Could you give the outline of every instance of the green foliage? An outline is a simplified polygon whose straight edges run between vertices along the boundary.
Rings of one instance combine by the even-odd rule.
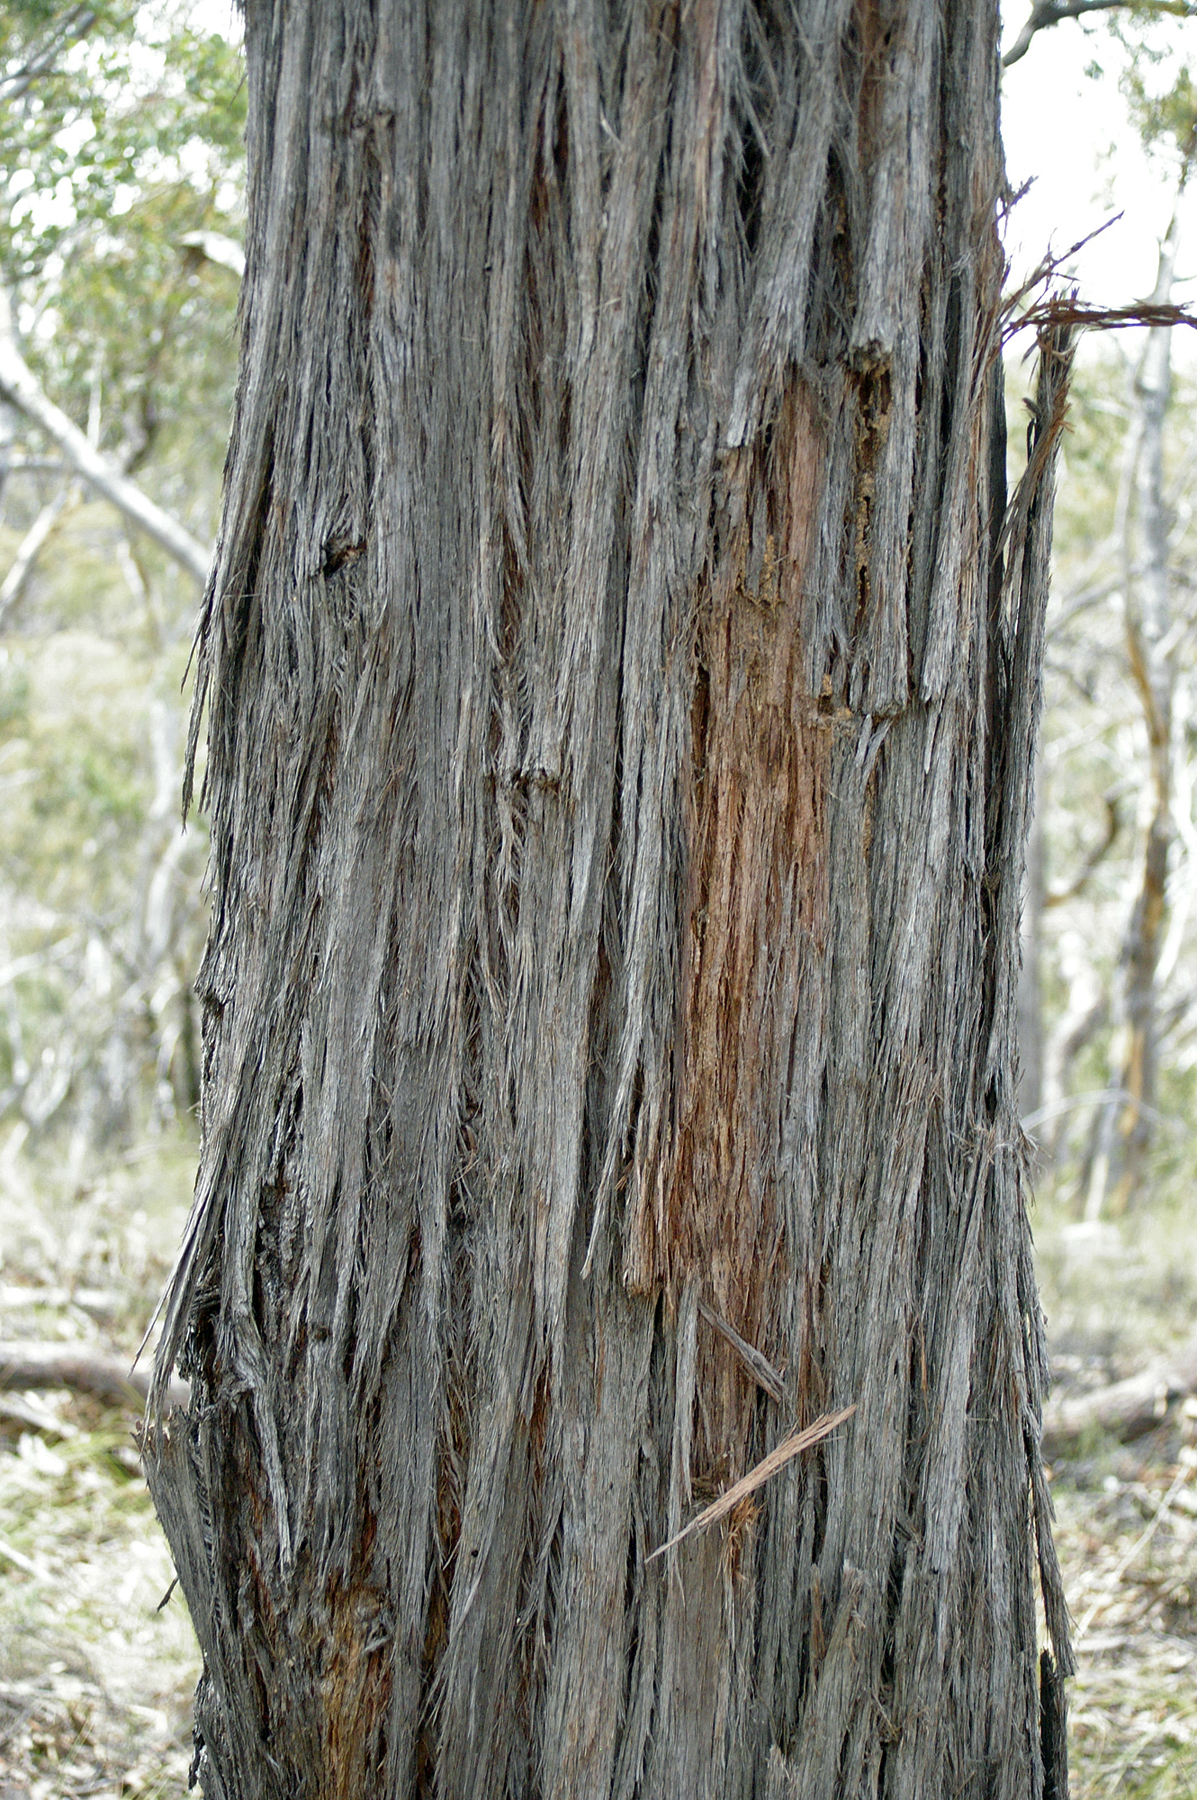
[[[190,987],[204,929],[200,881],[207,846],[202,818],[181,841],[177,828],[185,673],[195,597],[187,579],[107,508],[68,491],[68,503],[0,644],[0,976],[0,1083],[0,1107],[65,1145],[76,1178],[92,1156],[170,1126],[195,1104],[199,1029]],[[243,179],[244,92],[240,50],[193,26],[183,5],[72,5],[23,0],[0,17],[0,278],[14,295],[27,358],[54,399],[201,540],[213,536],[235,368],[238,280],[185,241],[197,231],[239,235]],[[54,448],[25,430],[5,482],[2,414],[0,418],[0,580],[41,508],[64,488]]]
[[[23,665],[12,656],[6,646],[0,646],[0,742],[7,740],[12,733],[20,729],[27,716],[29,703],[29,682]]]
[[[9,5],[0,50],[0,120],[0,165],[5,171],[9,217],[0,240],[0,260],[10,281],[43,272],[55,252],[122,232],[118,221],[142,194],[162,187],[187,188],[201,202],[231,183],[224,202],[235,206],[244,126],[244,96],[240,53],[221,38],[198,34],[165,6],[33,8]],[[13,79],[15,69],[37,58],[37,46],[53,33],[59,48],[51,63],[27,85]],[[23,13],[53,13],[49,26],[20,32]]]
[[[1139,0],[1109,15],[1108,29],[1120,51],[1119,87],[1131,119],[1148,150],[1171,159],[1191,157],[1197,118],[1197,94],[1188,57],[1190,42],[1158,5]],[[1100,65],[1094,65],[1094,74],[1101,75]]]
[[[183,10],[165,5],[82,8],[23,3],[6,13],[0,54],[0,278],[16,293],[27,358],[54,399],[81,427],[91,423],[101,448],[134,468],[150,492],[203,537],[211,532],[231,398],[237,279],[187,247],[185,240],[201,230],[239,236],[243,174],[244,87],[240,52],[224,40],[192,29]],[[26,85],[17,75],[40,56],[50,63]],[[202,479],[161,479],[184,460]]]

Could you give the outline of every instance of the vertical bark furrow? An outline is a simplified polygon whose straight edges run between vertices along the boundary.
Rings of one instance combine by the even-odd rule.
[[[1045,347],[1040,440],[1008,512],[1001,468],[996,8],[986,0],[560,0],[248,1],[251,198],[242,362],[223,527],[199,645],[213,847],[201,1172],[159,1354],[157,1398],[176,1359],[193,1379],[190,1411],[149,1425],[146,1460],[206,1659],[195,1723],[204,1790],[231,1800],[369,1794],[465,1800],[723,1800],[1059,1794],[1067,1633],[1036,1438],[1047,1365],[1031,1275],[1012,1071],[1017,910],[1066,346]],[[854,1418],[711,1531],[650,1562],[649,1553],[794,1425],[853,1404]],[[715,1317],[785,1375],[766,1392]],[[1052,1647],[1036,1671],[1034,1581],[1040,1580]]]

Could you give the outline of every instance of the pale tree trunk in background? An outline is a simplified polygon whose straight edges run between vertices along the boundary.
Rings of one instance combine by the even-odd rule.
[[[19,353],[10,297],[0,286],[0,400],[17,408],[58,446],[80,477],[186,570],[202,589],[207,580],[210,552],[146,495],[111,458],[101,454],[94,443],[47,397]]]
[[[1113,1072],[1123,1098],[1103,1109],[1086,1213],[1093,1219],[1105,1209],[1121,1215],[1143,1187],[1154,1129],[1158,1054],[1156,973],[1163,941],[1168,859],[1172,835],[1173,702],[1175,666],[1163,449],[1165,419],[1171,390],[1171,327],[1152,327],[1134,380],[1134,405],[1122,530],[1124,601],[1129,667],[1143,710],[1148,746],[1148,814],[1141,880],[1120,951],[1116,998],[1118,1069]],[[1167,304],[1171,297],[1178,246],[1178,208],[1162,247],[1152,303]]]
[[[1019,1029],[1019,1058],[1018,1109],[1023,1120],[1037,1115],[1043,1101],[1044,1073],[1044,1044],[1041,967],[1042,918],[1044,907],[1044,853],[1042,819],[1042,770],[1036,769],[1030,799],[1032,814],[1027,836],[1018,997]]]
[[[1033,1277],[1014,1082],[1019,911],[1066,346],[1046,345],[1029,474],[1007,509],[1001,395],[997,7],[988,0],[909,4],[506,4],[248,4],[250,206],[241,370],[224,517],[200,647],[213,849],[201,1172],[156,1371],[191,1377],[190,1409],[149,1430],[146,1463],[205,1655],[195,1721],[207,1794],[688,1800],[1063,1794],[1062,1678],[1070,1653],[1037,1439],[1047,1360]],[[649,1553],[799,1423],[854,1403],[856,1415],[710,1531],[651,1563]],[[759,1387],[714,1314],[786,1376],[783,1402]],[[1036,1658],[1036,1584],[1042,1581],[1051,1650]]]

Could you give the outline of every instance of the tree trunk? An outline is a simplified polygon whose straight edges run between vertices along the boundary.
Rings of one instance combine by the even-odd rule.
[[[1033,773],[1029,802],[1031,813],[1026,842],[1026,871],[1023,895],[1020,971],[1018,993],[1019,1029],[1018,1033],[1019,1055],[1018,1107],[1022,1120],[1037,1116],[1043,1103],[1044,1073],[1044,1042],[1041,965],[1044,898],[1043,767],[1037,767]]]
[[[1006,508],[1001,370],[997,9],[991,0],[488,4],[249,3],[250,205],[241,371],[222,528],[202,632],[197,705],[208,702],[213,924],[199,984],[206,1015],[202,1166],[156,1368],[191,1378],[188,1411],[151,1415],[146,1462],[205,1656],[196,1713],[197,1767],[209,1796],[569,1796],[571,1800],[1063,1795],[1067,1630],[1037,1440],[1047,1361],[1033,1277],[1014,1082],[1019,907],[1066,345],[1045,346],[1028,476]],[[690,1515],[816,1416],[855,1405],[855,1415],[707,1530],[649,1561]],[[1036,1662],[1036,1578],[1053,1649]]]
[[[1175,663],[1164,468],[1164,427],[1171,391],[1171,326],[1151,328],[1134,380],[1134,403],[1121,522],[1124,602],[1129,668],[1142,707],[1148,742],[1147,815],[1141,881],[1131,909],[1119,957],[1117,1004],[1120,1028],[1115,1038],[1120,1096],[1102,1112],[1086,1210],[1088,1218],[1098,1218],[1104,1207],[1120,1216],[1143,1189],[1154,1132],[1158,1046],[1157,968],[1162,947],[1167,894],[1167,868],[1172,838],[1173,718]],[[1185,158],[1174,217],[1161,249],[1152,303],[1166,305],[1170,301],[1179,242],[1179,208],[1190,166]]]

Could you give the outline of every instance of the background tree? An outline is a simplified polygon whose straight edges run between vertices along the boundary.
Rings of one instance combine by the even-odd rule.
[[[1129,14],[1138,19],[1152,21],[1164,18],[1188,18],[1194,16],[1195,9],[1191,0],[1035,0],[1023,26],[1003,58],[1003,66],[1010,66],[1020,60],[1027,52],[1037,34],[1064,21],[1085,19],[1097,14]]]
[[[190,1751],[190,1700],[198,1659],[184,1608],[155,1612],[170,1581],[169,1555],[154,1522],[112,1370],[126,1372],[173,1257],[194,1174],[199,1035],[192,981],[203,938],[204,819],[179,834],[178,801],[185,725],[182,692],[199,592],[194,578],[83,482],[57,436],[0,403],[0,1403],[0,1791],[52,1789],[65,1800],[104,1784],[157,1793],[184,1791]],[[234,377],[237,280],[188,241],[194,231],[240,236],[243,110],[240,53],[163,7],[35,6],[17,0],[0,8],[0,289],[10,298],[16,342],[4,341],[4,383],[16,349],[41,398],[50,401],[92,453],[201,543],[212,540]],[[41,1391],[45,1380],[87,1381],[107,1368],[107,1392]]]
[[[1048,1046],[1043,1129],[1048,1154],[1057,1156],[1069,1140],[1081,1146],[1080,1181],[1089,1218],[1120,1211],[1145,1192],[1159,1108],[1158,1075],[1167,1037],[1184,1029],[1187,958],[1181,954],[1189,913],[1191,810],[1188,734],[1191,605],[1188,594],[1190,456],[1184,407],[1172,408],[1172,330],[1158,325],[1135,348],[1080,379],[1075,455],[1083,491],[1065,503],[1064,578],[1049,653],[1049,709],[1046,741],[1048,809],[1057,815],[1045,828],[1062,862],[1040,897],[1053,961],[1062,961],[1071,993]],[[1122,23],[1113,30],[1124,59],[1122,85],[1137,127],[1176,185],[1176,208],[1163,244],[1153,300],[1168,300],[1177,277],[1180,225],[1193,149],[1193,95],[1188,65],[1155,34]],[[1079,1117],[1069,1117],[1067,1089],[1082,1069]],[[1167,874],[1178,848],[1184,859]],[[1060,857],[1067,836],[1076,846]]]
[[[1165,424],[1172,386],[1171,329],[1150,330],[1134,374],[1132,413],[1117,520],[1122,556],[1121,581],[1129,667],[1142,709],[1148,745],[1149,793],[1141,878],[1121,948],[1116,1014],[1121,1030],[1116,1052],[1119,1099],[1108,1102],[1101,1114],[1089,1188],[1088,1213],[1097,1217],[1104,1202],[1120,1213],[1143,1189],[1156,1113],[1159,1048],[1157,974],[1165,938],[1168,863],[1174,834],[1172,810],[1177,755],[1175,709],[1177,647],[1184,628],[1174,605],[1165,460]],[[1178,151],[1177,207],[1161,249],[1153,300],[1170,300],[1176,275],[1181,206],[1197,149],[1197,115],[1187,66],[1163,101],[1149,101],[1140,69],[1133,61],[1129,73],[1140,124],[1149,143],[1166,134]]]
[[[193,1400],[147,1439],[148,1467],[206,1659],[195,1715],[200,1776],[208,1792],[646,1795],[1062,1794],[1067,1634],[1037,1441],[1046,1356],[1031,1267],[1013,1077],[1018,913],[1066,346],[1045,344],[1026,480],[1006,506],[995,6],[924,7],[432,7],[399,17],[317,1],[247,11],[250,196],[242,362],[223,523],[200,647],[200,702],[208,702],[214,922],[199,985],[205,1013],[204,1139],[195,1207],[168,1307],[157,1379],[181,1359]],[[852,1406],[853,1418],[711,1532],[650,1560],[699,1502],[753,1468],[792,1426]],[[1052,1644],[1036,1668],[1036,1571]]]
[[[192,240],[236,228],[243,120],[240,59],[222,39],[196,34],[171,14],[108,9],[35,3],[7,7],[0,31],[0,593],[4,813],[0,980],[6,1025],[0,1044],[0,1106],[61,1153],[76,1183],[95,1152],[121,1150],[193,1106],[198,1082],[198,1020],[189,988],[204,921],[198,886],[206,848],[202,828],[180,840],[175,806],[181,766],[177,699],[191,636],[195,589],[206,569],[231,392],[237,282]],[[96,472],[101,494],[116,498],[118,512],[94,505]]]

